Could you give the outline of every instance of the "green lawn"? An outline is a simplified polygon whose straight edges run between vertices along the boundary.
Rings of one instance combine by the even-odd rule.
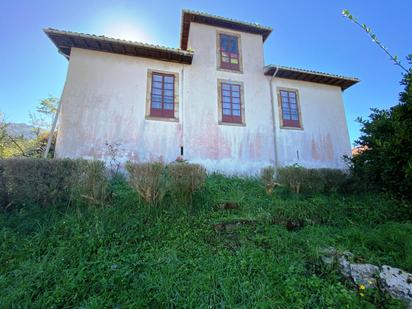
[[[114,193],[112,202],[104,207],[82,206],[38,208],[34,206],[0,212],[0,307],[89,307],[93,308],[114,307],[118,308],[137,307],[248,307],[293,308],[387,307],[400,308],[400,303],[376,292],[369,293],[364,297],[359,296],[356,289],[342,279],[337,271],[323,266],[319,257],[319,248],[333,246],[341,250],[351,250],[361,261],[395,266],[412,272],[412,231],[411,214],[406,204],[373,194],[360,196],[325,195],[298,196],[279,189],[272,197],[267,197],[263,188],[253,179],[230,179],[219,176],[212,176],[207,179],[206,191],[195,195],[192,208],[173,205],[169,198],[157,209],[150,208],[139,201],[138,197],[124,182],[113,183]],[[215,206],[226,201],[233,201],[239,204],[239,209],[225,210]],[[238,220],[250,220],[243,224],[224,229],[214,225]],[[304,226],[291,231],[286,228],[287,222],[297,223]]]

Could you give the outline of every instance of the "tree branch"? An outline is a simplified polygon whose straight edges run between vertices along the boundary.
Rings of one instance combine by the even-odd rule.
[[[28,157],[25,153],[21,146],[17,143],[17,142],[11,135],[7,134],[7,136],[16,146],[21,152],[21,153],[24,157]]]
[[[347,18],[351,21],[353,22],[368,34],[372,40],[374,42],[388,55],[393,62],[401,68],[407,73],[409,73],[409,70],[404,67],[398,59],[397,55],[392,55],[388,50],[378,39],[375,33],[372,32],[371,29],[364,24],[362,24],[346,9],[342,11],[343,16]]]

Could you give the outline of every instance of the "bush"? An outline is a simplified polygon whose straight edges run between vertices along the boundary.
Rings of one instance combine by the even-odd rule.
[[[129,174],[129,183],[131,186],[140,196],[145,202],[151,204],[155,204],[160,203],[164,196],[166,192],[165,166],[162,162],[146,163],[134,163],[130,161],[126,163],[126,168]]]
[[[15,158],[0,160],[0,173],[2,171],[0,190],[3,200],[7,199],[7,203],[16,206],[25,206],[31,204],[35,204],[41,206],[47,206],[70,203],[77,195],[97,198],[97,191],[102,192],[104,187],[107,188],[107,179],[105,173],[105,168],[103,162],[81,160],[63,159],[56,159],[52,160],[48,159],[28,158]],[[95,179],[99,179],[99,188]],[[102,195],[98,196],[102,202]],[[93,185],[91,184],[94,178]]]
[[[335,169],[328,169],[324,168],[320,169],[308,169],[295,165],[292,166],[279,168],[277,178],[278,182],[288,188],[293,192],[298,193],[330,193],[344,190],[344,186],[347,181],[348,175],[344,171]]]
[[[267,195],[272,195],[274,189],[278,184],[276,181],[276,170],[274,167],[270,166],[266,167],[261,170],[261,176],[260,174],[261,181],[265,188]]]
[[[194,192],[198,190],[204,186],[206,177],[207,176],[205,168],[198,164],[181,163],[177,162],[178,163],[173,163],[168,166],[168,172],[171,182],[170,184],[173,197],[178,201],[186,202],[191,201]]]
[[[83,165],[80,179],[78,187],[78,193],[80,197],[85,198],[89,202],[96,205],[103,205],[110,195],[109,184],[106,167],[103,161],[82,161]]]

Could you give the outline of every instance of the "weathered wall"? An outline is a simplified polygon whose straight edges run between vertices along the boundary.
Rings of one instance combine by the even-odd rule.
[[[188,46],[194,50],[193,64],[185,69],[184,90],[185,103],[183,123],[184,129],[185,158],[203,164],[210,170],[215,170],[227,173],[240,173],[253,174],[265,166],[274,164],[274,150],[273,127],[271,115],[270,94],[269,84],[263,73],[264,66],[262,36],[226,30],[195,23],[191,23]],[[243,82],[244,87],[245,115],[245,126],[218,124],[218,100],[217,83],[218,79],[222,79]],[[240,35],[241,39],[241,55],[243,63],[243,73],[228,72],[217,70],[217,56],[216,52],[217,44],[217,30]]]
[[[275,78],[271,83],[274,95],[273,110],[270,93],[270,78],[263,75],[264,62],[262,38],[258,35],[236,32],[231,32],[241,36],[242,73],[237,73],[217,70],[216,40],[217,28],[192,22],[189,37],[189,47],[195,51],[192,65],[186,65],[73,48],[71,54],[67,79],[62,98],[62,106],[56,150],[57,157],[110,159],[105,142],[120,144],[119,160],[149,161],[154,160],[174,161],[180,154],[180,147],[184,146],[184,159],[202,164],[210,171],[219,171],[229,174],[255,174],[263,167],[277,163],[281,165],[299,164],[308,167],[344,167],[342,155],[351,153],[340,87]],[[148,69],[179,73],[179,120],[175,122],[146,119],[146,90]],[[244,87],[245,126],[218,124],[218,100],[217,81],[220,79],[242,82]],[[299,90],[303,130],[280,129],[279,116],[276,87],[294,88]],[[273,126],[273,111],[275,119],[275,130]],[[232,31],[218,29],[228,33]]]
[[[351,151],[350,143],[343,102],[341,89],[338,87],[306,82],[277,78],[272,81],[273,92],[274,90],[276,132],[277,160],[279,165],[283,166],[297,163],[298,164],[306,167],[317,168],[325,167],[332,168],[345,168],[346,166],[343,160],[343,155],[350,155]],[[288,129],[280,127],[280,115],[276,93],[277,87],[291,88],[299,91],[300,104],[303,129]]]
[[[162,159],[166,161],[175,160],[180,153],[180,147],[182,143],[182,130],[181,123],[175,122],[158,121],[145,119],[146,86],[148,68],[172,72],[181,73],[183,65],[160,61],[73,48],[71,54],[68,75],[62,98],[62,106],[56,150],[56,157],[76,157],[108,159],[106,141],[110,143],[120,143],[120,160],[130,159],[139,161],[156,160]]]

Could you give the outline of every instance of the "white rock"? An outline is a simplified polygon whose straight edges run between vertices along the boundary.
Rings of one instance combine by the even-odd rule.
[[[379,272],[379,268],[377,266],[370,264],[360,264],[352,263],[354,264],[350,264],[350,275],[353,281],[356,285],[363,285],[367,288],[376,288],[377,284],[377,280],[376,279]]]
[[[400,269],[385,265],[381,267],[379,275],[381,285],[381,289],[389,294],[394,298],[402,300],[407,304],[408,308],[412,308],[412,274],[406,272]]]
[[[346,278],[350,278],[350,263],[348,259],[344,256],[340,256],[338,260],[338,261],[342,275]]]

